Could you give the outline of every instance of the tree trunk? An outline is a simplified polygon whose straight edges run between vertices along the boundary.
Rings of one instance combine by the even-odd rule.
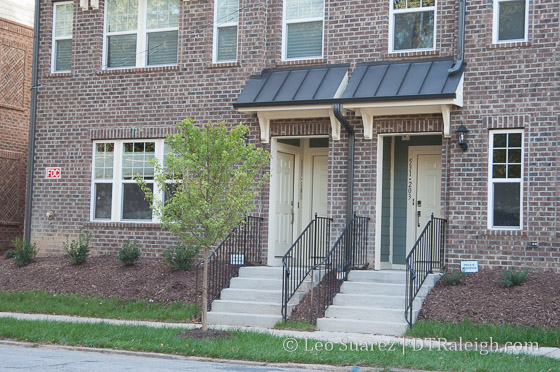
[[[208,329],[207,317],[207,313],[208,307],[207,308],[208,298],[208,255],[209,247],[205,247],[204,251],[203,272],[202,295],[202,330],[205,331]]]

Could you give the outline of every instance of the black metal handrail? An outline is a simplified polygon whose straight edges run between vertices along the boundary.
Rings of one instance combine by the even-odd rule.
[[[315,213],[315,218],[310,222],[282,258],[283,273],[282,290],[282,307],[281,312],[285,321],[288,315],[288,303],[295,294],[301,285],[315,266],[319,262],[326,256],[330,241],[330,227],[332,220],[331,218],[319,217]]]
[[[317,272],[320,282],[316,289],[312,288],[311,293],[310,316],[310,322],[314,323],[318,317],[323,316],[327,309],[333,302],[335,296],[339,293],[342,283],[346,280],[351,269],[368,266],[367,256],[369,217],[354,216],[350,222],[345,228],[323,260],[316,265],[312,270]]]
[[[262,261],[260,245],[261,227],[262,217],[247,216],[237,227],[233,229],[208,257],[208,301],[207,305],[209,309],[213,301],[218,298],[222,290],[228,286],[232,278],[238,275],[240,267],[250,265],[261,265]],[[196,285],[198,289],[199,273],[203,267],[203,260],[194,266],[197,271],[196,280]]]
[[[431,219],[426,225],[406,259],[406,278],[405,301],[405,311],[404,315],[409,327],[412,327],[413,321],[413,303],[424,282],[428,275],[433,272],[433,269],[444,269],[445,239],[445,227],[447,220],[434,217],[432,213]]]

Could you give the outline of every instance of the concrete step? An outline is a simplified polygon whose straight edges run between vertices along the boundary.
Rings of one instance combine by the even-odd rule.
[[[282,317],[280,314],[276,315],[262,314],[246,313],[218,312],[212,311],[208,313],[208,320],[209,324],[222,325],[242,326],[268,328],[273,328],[277,322],[281,321]]]
[[[385,283],[400,284],[405,284],[406,280],[406,271],[386,270],[381,271],[367,270],[353,270],[349,272],[348,281],[365,282]]]
[[[361,320],[330,318],[319,318],[317,321],[317,329],[320,331],[343,332],[363,333],[372,334],[376,334],[394,336],[402,336],[407,328],[407,324],[404,320],[401,322],[385,322]]]
[[[283,283],[281,279],[249,278],[251,277],[236,277],[231,280],[230,284],[230,288],[244,289],[267,290],[277,290],[281,291]],[[306,279],[301,285],[298,290],[306,292],[311,288],[311,281]]]
[[[405,299],[404,295],[400,296],[394,295],[368,295],[348,294],[340,293],[335,296],[335,298],[332,305],[339,305],[344,306],[350,304],[353,306],[357,306],[381,308],[403,309],[404,312]],[[413,308],[419,308],[426,297],[417,296],[414,301]]]
[[[398,323],[404,321],[404,306],[401,308],[381,308],[357,306],[339,305],[331,305],[327,310],[324,317],[332,318],[362,320],[385,322],[391,322]],[[414,320],[417,316],[418,310],[413,310],[413,314]]]
[[[279,279],[282,279],[283,273],[283,267],[251,266],[246,266],[240,268],[238,277],[247,278]]]
[[[383,295],[395,295],[402,296],[404,299],[405,293],[405,284],[378,283],[366,282],[359,282],[345,281],[341,287],[340,293],[349,294]],[[420,297],[424,297],[427,295],[428,289],[425,285],[420,290],[418,294]]]
[[[217,312],[247,313],[249,309],[251,313],[258,314],[263,314],[276,315],[281,314],[281,308],[282,306],[280,302],[251,302],[235,300],[216,300],[212,305],[212,312]],[[294,305],[289,303],[288,308],[288,313],[290,313]]]

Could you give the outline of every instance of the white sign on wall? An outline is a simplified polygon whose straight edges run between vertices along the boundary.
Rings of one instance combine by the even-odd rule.
[[[475,273],[479,271],[478,260],[467,260],[465,261],[461,261],[461,272],[468,273]]]

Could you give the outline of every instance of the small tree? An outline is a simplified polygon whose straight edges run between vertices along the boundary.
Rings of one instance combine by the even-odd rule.
[[[166,195],[165,202],[154,200],[152,192],[142,180],[138,180],[155,213],[160,219],[162,226],[180,238],[181,242],[190,247],[201,247],[203,258],[202,330],[207,330],[208,257],[213,246],[224,238],[247,214],[253,207],[253,201],[258,195],[258,191],[269,176],[263,171],[269,160],[268,152],[245,142],[244,137],[247,132],[247,127],[241,124],[228,131],[224,123],[208,123],[197,127],[190,118],[176,124],[181,133],[174,135],[167,135],[167,141],[171,150],[166,157],[164,166],[155,162],[155,183]]]

